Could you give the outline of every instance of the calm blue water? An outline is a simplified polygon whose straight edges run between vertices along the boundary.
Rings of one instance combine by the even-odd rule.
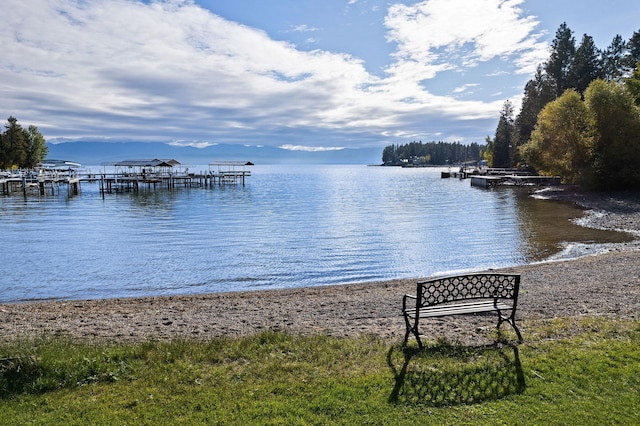
[[[98,184],[82,183],[79,196],[69,197],[64,187],[57,195],[0,196],[0,230],[2,237],[0,302],[51,299],[75,299],[201,293],[324,285],[412,277],[422,277],[447,272],[522,264],[547,257],[561,249],[563,241],[580,240],[598,242],[609,233],[593,235],[567,220],[580,212],[563,204],[532,199],[516,189],[483,190],[471,187],[468,180],[440,179],[440,169],[411,169],[336,165],[332,166],[254,166],[245,186],[233,185],[211,188],[182,188],[100,196]]]

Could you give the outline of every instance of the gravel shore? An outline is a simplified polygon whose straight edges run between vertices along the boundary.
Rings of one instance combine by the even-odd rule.
[[[375,335],[394,342],[400,341],[404,334],[404,322],[400,314],[402,294],[415,292],[417,278],[380,282],[309,288],[185,296],[5,304],[0,304],[0,340],[51,335],[69,336],[74,338],[115,341],[137,341],[151,339],[195,338],[204,339],[216,336],[242,336],[266,330],[280,330],[301,334],[324,333],[336,336]],[[526,341],[528,322],[563,317],[598,316],[637,319],[640,312],[640,192],[589,193],[563,186],[563,190],[544,191],[547,197],[574,202],[588,209],[585,224],[603,229],[626,230],[636,237],[632,242],[607,246],[606,252],[571,260],[547,262],[500,270],[522,274],[522,279],[517,318]],[[433,320],[426,323],[423,332],[433,336],[464,342],[486,337],[494,327],[494,318],[466,316]]]

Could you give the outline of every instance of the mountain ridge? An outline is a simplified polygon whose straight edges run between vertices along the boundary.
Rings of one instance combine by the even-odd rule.
[[[158,142],[110,142],[78,141],[76,142],[47,143],[48,151],[47,158],[75,162],[85,165],[97,165],[131,159],[161,158],[165,159],[172,158],[183,164],[206,164],[216,161],[250,161],[256,164],[302,163],[314,164],[379,164],[381,160],[382,150],[377,148],[346,148],[337,150],[311,151],[293,150],[271,146],[251,146],[228,144],[219,144],[201,148],[189,146],[179,146]]]

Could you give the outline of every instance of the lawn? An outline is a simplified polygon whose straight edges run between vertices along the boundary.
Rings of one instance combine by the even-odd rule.
[[[554,424],[563,425],[640,424],[640,322],[598,318],[525,322],[525,344],[515,345],[503,340],[486,346],[471,347],[444,341],[430,341],[424,350],[393,345],[374,337],[338,338],[321,335],[300,336],[271,331],[244,338],[220,338],[208,341],[187,340],[166,342],[151,341],[133,344],[80,342],[53,336],[0,344],[0,424],[105,424],[301,424],[395,424]]]

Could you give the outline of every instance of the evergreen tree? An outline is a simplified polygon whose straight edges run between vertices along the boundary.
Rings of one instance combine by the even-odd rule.
[[[2,154],[3,164],[0,164],[0,168],[9,169],[13,167],[21,167],[25,162],[27,154],[27,149],[24,131],[23,129],[15,117],[10,116],[5,126],[5,131],[2,135],[3,142],[2,146],[3,156]]]
[[[636,31],[629,40],[627,44],[627,55],[624,61],[624,65],[630,75],[635,70],[640,62],[640,31]]]
[[[382,158],[384,164],[391,165],[403,164],[407,162],[416,162],[419,164],[430,164],[435,165],[454,164],[467,161],[479,161],[483,158],[485,151],[485,147],[474,142],[469,145],[464,145],[458,142],[453,143],[441,142],[432,142],[426,143],[413,141],[407,144],[401,145],[390,145],[384,148]]]
[[[508,100],[503,104],[503,108],[500,113],[500,117],[496,131],[494,140],[493,159],[492,167],[507,168],[512,166],[512,149],[515,145],[514,140],[515,131],[514,133],[513,105]]]
[[[576,51],[574,34],[565,23],[561,24],[556,33],[555,39],[551,42],[551,52],[549,60],[545,63],[545,71],[550,78],[554,81],[556,89],[556,97],[558,97],[569,87],[569,74]]]
[[[594,43],[593,38],[585,34],[576,52],[572,62],[568,77],[568,86],[575,89],[582,95],[586,89],[593,80],[599,78],[603,75],[601,61],[601,53],[596,47]]]
[[[16,167],[23,168],[33,168],[44,159],[48,151],[45,140],[36,126],[31,125],[27,129],[23,129],[15,117],[10,116],[5,126],[5,130],[0,136],[0,169],[8,169]]]
[[[605,78],[610,81],[620,81],[625,74],[625,63],[628,59],[628,51],[627,44],[620,35],[616,35],[611,43],[607,48],[603,54],[603,73]]]
[[[389,145],[383,149],[382,160],[383,164],[393,164],[397,163],[396,153],[396,149],[394,145]]]
[[[538,115],[545,105],[555,99],[556,90],[554,83],[543,71],[542,67],[538,66],[535,77],[526,84],[520,112],[517,117],[515,122],[517,139],[516,146],[521,146],[529,141],[532,132],[536,124]],[[515,158],[516,164],[520,158]]]
[[[633,98],[636,105],[640,106],[640,61],[636,67],[632,74],[629,78],[625,79],[625,85],[628,91]]]
[[[10,167],[6,166],[10,163],[9,156],[9,151],[6,145],[5,137],[3,132],[1,135],[0,133],[0,170],[6,169]]]

